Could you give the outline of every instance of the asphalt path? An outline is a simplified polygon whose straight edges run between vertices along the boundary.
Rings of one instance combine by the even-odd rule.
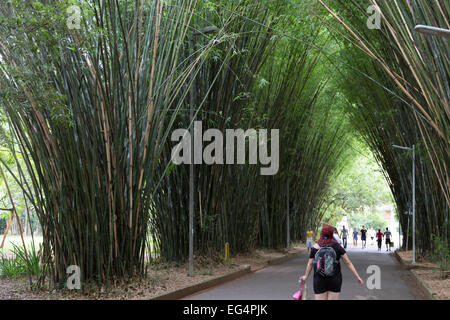
[[[350,270],[341,261],[341,268],[343,276],[343,282],[339,299],[352,300],[409,300],[424,299],[423,295],[415,285],[408,270],[402,269],[391,252],[386,252],[384,247],[381,252],[377,250],[376,245],[371,246],[369,240],[367,248],[353,248],[350,243],[347,249],[347,254],[364,282],[363,288],[359,285]],[[270,266],[246,276],[185,298],[190,300],[292,300],[292,294],[298,290],[298,278],[305,273],[308,257],[306,254],[278,265]],[[374,272],[369,270],[378,268],[368,266],[379,266],[381,284],[380,289],[374,288],[370,289],[367,283],[374,284],[373,279]],[[308,299],[314,300],[313,283],[313,269],[307,281],[307,293]]]

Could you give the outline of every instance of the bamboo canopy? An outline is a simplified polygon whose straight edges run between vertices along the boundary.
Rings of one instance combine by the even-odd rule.
[[[370,4],[376,7],[381,19],[381,29],[376,32],[363,27],[366,23],[367,16],[348,16],[348,10],[364,11],[368,1],[353,1],[349,5],[338,4],[334,9],[324,1],[318,0],[335,22],[332,32],[338,32],[346,41],[350,41],[357,51],[363,51],[369,59],[363,67],[366,74],[370,74],[373,78],[362,76],[357,78],[358,84],[364,88],[364,96],[358,93],[355,102],[358,106],[349,110],[354,122],[365,137],[383,167],[395,198],[402,230],[409,230],[408,217],[402,213],[411,209],[411,174],[408,164],[411,154],[402,154],[392,148],[392,144],[408,146],[415,145],[418,150],[416,165],[416,184],[417,192],[416,205],[419,247],[424,251],[432,248],[434,235],[449,245],[449,176],[448,167],[450,151],[449,128],[450,121],[448,103],[450,99],[448,45],[446,40],[438,36],[427,36],[414,31],[414,27],[421,24],[430,25],[449,29],[449,4],[445,1],[382,1],[370,0]]]
[[[409,226],[403,213],[411,204],[410,154],[393,150],[392,144],[416,146],[418,244],[422,251],[430,250],[433,236],[449,241],[448,230],[449,88],[448,43],[436,37],[430,38],[412,31],[416,24],[430,24],[448,28],[449,4],[445,1],[394,1],[358,0],[333,2],[322,0],[293,1],[121,0],[92,0],[80,2],[80,29],[67,26],[66,5],[63,1],[49,0],[0,5],[0,112],[2,139],[11,139],[6,145],[15,160],[16,172],[0,160],[38,216],[43,232],[43,262],[45,266],[40,282],[49,277],[55,288],[63,288],[68,265],[80,266],[84,285],[92,282],[103,288],[116,281],[147,275],[146,264],[156,259],[183,262],[188,257],[189,222],[189,166],[173,164],[171,133],[178,128],[190,128],[193,124],[188,114],[191,107],[204,129],[278,129],[280,133],[279,170],[275,176],[260,175],[261,164],[195,164],[195,252],[202,255],[218,256],[227,242],[233,255],[260,247],[276,248],[285,247],[287,235],[293,241],[304,241],[308,230],[318,230],[330,203],[330,191],[352,154],[352,139],[362,137],[380,164],[391,189],[404,233]],[[366,27],[367,5],[376,5],[381,13],[382,27],[376,33]]]

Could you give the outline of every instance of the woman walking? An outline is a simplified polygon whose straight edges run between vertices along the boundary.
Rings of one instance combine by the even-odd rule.
[[[363,282],[346,253],[345,249],[341,247],[333,236],[334,228],[326,224],[322,229],[319,241],[314,245],[310,253],[310,259],[309,259],[305,274],[299,280],[306,281],[314,264],[314,277],[313,286],[316,300],[337,300],[341,291],[342,277],[339,260],[342,258],[345,263],[355,276],[359,284],[362,286]]]
[[[357,232],[356,228],[354,228],[353,235],[353,243],[354,247],[357,247],[358,237],[358,230]]]

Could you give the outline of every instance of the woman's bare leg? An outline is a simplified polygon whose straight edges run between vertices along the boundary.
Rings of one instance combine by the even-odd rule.
[[[328,292],[324,292],[326,293],[319,294],[315,294],[315,300],[328,300]]]
[[[328,292],[328,299],[326,300],[338,300],[339,298],[339,293],[335,292],[328,291],[327,294]]]

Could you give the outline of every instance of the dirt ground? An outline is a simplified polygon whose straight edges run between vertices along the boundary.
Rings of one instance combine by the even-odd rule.
[[[265,267],[268,261],[274,259],[282,257],[288,254],[296,253],[301,251],[306,250],[306,246],[299,245],[295,246],[288,250],[281,250],[277,251],[273,250],[257,250],[251,254],[243,255],[237,255],[231,259],[233,263],[240,265],[250,265],[252,271],[255,271]]]
[[[445,279],[441,279],[439,270],[430,270],[418,269],[420,270],[415,270],[417,274],[429,287],[437,296],[441,300],[450,300],[450,278],[448,277]]]
[[[135,300],[150,299],[163,294],[208,280],[231,273],[240,269],[246,265],[250,265],[252,270],[257,270],[262,268],[267,265],[268,260],[274,259],[283,256],[288,253],[294,253],[305,250],[304,246],[296,246],[289,250],[258,250],[246,255],[237,255],[231,258],[229,262],[222,261],[208,257],[199,257],[194,260],[195,266],[195,273],[193,277],[188,277],[188,265],[184,264],[179,266],[165,264],[153,265],[149,268],[147,278],[117,285],[108,291],[96,289],[84,294],[76,290],[65,290],[59,291],[42,289],[31,291],[29,288],[29,283],[26,277],[18,279],[9,279],[4,277],[0,277],[0,300],[6,300],[13,299],[20,300],[24,299],[31,300],[59,300],[74,299],[78,300],[105,299]]]
[[[436,294],[439,299],[444,300],[450,300],[450,276],[443,280],[441,277],[441,273],[439,269],[439,263],[431,261],[425,258],[417,257],[414,271],[415,270],[417,274],[429,287]],[[397,251],[397,252],[404,262],[409,265],[412,260],[412,251]]]
[[[423,258],[419,256],[416,256],[416,267],[433,268],[439,268],[439,263],[430,261],[430,260]],[[412,250],[406,251],[402,251],[398,250],[397,252],[400,256],[406,265],[407,264],[411,264],[412,258]]]

